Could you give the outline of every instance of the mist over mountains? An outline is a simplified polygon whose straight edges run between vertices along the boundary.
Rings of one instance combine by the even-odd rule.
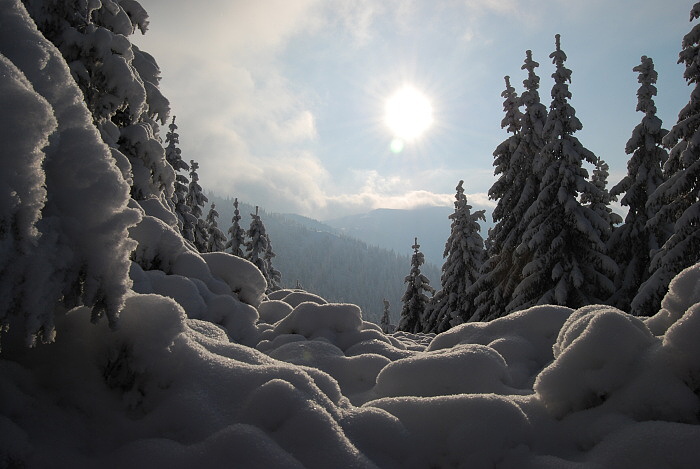
[[[397,237],[401,226],[409,226],[404,222],[399,222],[399,217],[389,218],[394,224],[394,230],[385,236],[386,244],[382,247],[349,234],[342,229],[301,215],[269,213],[262,209],[258,209],[276,255],[272,262],[275,268],[281,272],[281,285],[286,288],[293,288],[298,284],[304,289],[317,294],[330,301],[357,304],[362,310],[364,319],[378,323],[383,311],[383,299],[389,300],[392,323],[398,324],[402,305],[401,298],[405,290],[404,280],[410,269],[410,255],[413,238],[409,239],[408,248],[399,249],[400,243],[388,244],[392,233]],[[231,224],[233,213],[233,199],[223,198],[208,192],[209,203],[215,203],[219,217],[218,221],[220,229],[226,233]],[[430,280],[432,285],[439,290],[441,265],[428,262],[422,267],[422,271]],[[242,218],[240,224],[244,229],[248,229],[255,206],[239,201],[239,210]],[[381,234],[381,224],[375,222],[375,231],[365,235],[360,229],[354,232],[370,237],[376,233]],[[447,233],[439,243],[440,258],[449,230],[448,222]],[[437,239],[439,235],[428,236],[428,229],[424,238]],[[373,212],[367,217],[371,220],[377,216]],[[346,217],[346,221],[351,222],[353,217]]]
[[[454,207],[434,206],[426,206],[409,210],[401,209],[376,209],[367,213],[326,220],[324,222],[342,233],[370,244],[393,250],[398,253],[410,256],[413,251],[411,247],[417,236],[421,251],[425,255],[426,263],[431,263],[439,267],[443,264],[443,254],[446,242],[449,237],[451,222],[448,216],[454,212]],[[485,239],[489,229],[492,225],[490,212],[486,211],[487,222],[481,224],[481,234]],[[474,206],[474,210],[480,210],[486,208]]]

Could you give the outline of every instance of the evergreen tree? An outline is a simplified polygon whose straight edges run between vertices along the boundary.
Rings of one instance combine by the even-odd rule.
[[[505,77],[506,89],[501,94],[504,99],[503,106],[505,116],[501,123],[501,128],[505,128],[508,133],[513,133],[507,139],[498,146],[494,152],[494,175],[500,176],[489,191],[489,198],[498,201],[492,215],[495,225],[489,232],[487,248],[488,256],[478,280],[480,293],[475,299],[473,312],[479,312],[473,317],[478,318],[487,315],[492,309],[496,310],[500,309],[495,303],[502,303],[500,296],[502,290],[501,285],[511,260],[511,254],[503,251],[505,238],[514,230],[519,221],[512,212],[519,199],[523,187],[517,187],[522,171],[518,168],[514,155],[520,145],[520,133],[523,116],[519,109],[520,103],[514,88],[510,85],[510,77]]]
[[[198,182],[199,178],[197,172],[199,166],[197,162],[191,159],[190,166],[190,181],[186,201],[192,215],[197,220],[193,228],[194,238],[194,245],[199,252],[207,252],[208,231],[206,222],[202,218],[203,213],[202,209],[208,200],[207,197],[203,194],[202,189]]]
[[[53,341],[55,336],[54,316],[64,317],[69,309],[82,304],[92,310],[91,319],[95,322],[105,316],[111,327],[117,327],[120,313],[131,293],[130,256],[137,246],[128,231],[141,220],[140,212],[130,206],[129,187],[122,174],[114,165],[114,155],[104,144],[84,103],[84,97],[61,54],[37,28],[39,22],[45,31],[46,21],[66,22],[80,12],[61,3],[33,5],[31,20],[21,2],[3,2],[0,13],[0,139],[2,146],[0,153],[0,329],[4,350],[9,352],[24,339],[26,345]],[[7,457],[6,442],[12,443],[14,432],[2,429],[3,465],[24,465],[22,461]],[[102,4],[93,2],[91,6],[96,10]],[[122,45],[126,48],[129,42],[122,37]],[[104,39],[114,38],[107,31]],[[68,341],[79,339],[67,336]]]
[[[383,333],[387,334],[391,333],[390,310],[390,302],[383,298],[383,304],[384,308],[380,323]]]
[[[267,236],[267,249],[264,256],[264,260],[268,270],[268,275],[266,279],[268,284],[267,293],[274,291],[280,290],[281,273],[276,269],[274,267],[272,263],[272,259],[276,256],[272,248],[272,244],[270,240],[269,235],[265,235]]]
[[[194,242],[194,227],[196,224],[196,218],[191,214],[191,210],[187,203],[187,198],[189,181],[186,176],[180,174],[180,171],[190,171],[189,166],[182,160],[180,147],[178,149],[179,141],[179,136],[174,116],[169,126],[169,131],[166,135],[165,140],[166,144],[165,153],[167,162],[171,165],[176,172],[172,202],[173,210],[178,219],[178,227],[184,238],[191,242]]]
[[[413,246],[414,252],[411,261],[411,271],[404,281],[407,285],[406,291],[402,298],[403,306],[400,321],[397,330],[413,333],[422,332],[421,318],[424,314],[430,300],[426,293],[435,294],[434,288],[430,286],[429,281],[420,271],[420,267],[424,262],[424,256],[419,250],[420,246],[416,238]]]
[[[215,204],[212,203],[206,219],[206,222],[208,230],[207,252],[223,252],[226,245],[226,237],[222,231],[218,227],[217,219],[219,215],[215,208]]]
[[[246,253],[245,258],[256,265],[266,280],[268,285],[267,292],[279,289],[278,283],[281,277],[279,272],[272,267],[271,260],[275,255],[273,253],[270,240],[259,214],[259,209],[257,205],[255,214],[251,214],[251,224],[247,233],[249,240],[245,243],[246,247]]]
[[[544,129],[545,144],[534,168],[542,174],[539,196],[523,217],[527,227],[516,254],[527,257],[528,261],[523,270],[523,278],[516,288],[508,308],[511,312],[537,304],[555,304],[577,307],[606,300],[613,291],[612,279],[617,265],[605,254],[605,245],[598,234],[606,228],[606,222],[592,210],[579,202],[579,196],[598,197],[599,189],[587,179],[589,173],[581,166],[584,160],[595,165],[599,159],[572,135],[583,127],[568,100],[571,96],[568,87],[572,72],[563,65],[567,57],[560,47],[560,36],[556,34],[556,50],[550,55],[556,67],[553,77],[552,102]]]
[[[23,0],[40,31],[58,47],[69,66],[71,73],[84,95],[85,102],[104,141],[109,145],[116,164],[131,187],[131,195],[136,201],[156,197],[165,207],[172,196],[175,176],[173,168],[167,164],[164,151],[158,136],[158,123],[165,125],[170,104],[159,91],[160,71],[153,57],[129,42],[128,37],[138,29],[145,34],[148,24],[148,14],[137,1],[103,0],[99,2],[80,2],[78,6],[74,0],[55,0],[51,1]]]
[[[700,23],[684,37],[678,62],[686,65],[684,76],[689,85],[694,84],[689,103],[680,111],[677,122],[663,139],[663,144],[670,149],[669,157],[664,166],[664,172],[668,179],[651,195],[648,205],[661,207],[649,223],[652,226],[662,226],[666,223],[674,223],[673,233],[658,252],[654,253],[651,263],[651,276],[642,286],[632,302],[632,309],[635,314],[644,315],[651,315],[657,312],[661,301],[667,290],[671,279],[683,269],[700,261],[700,58]],[[690,21],[700,17],[700,3],[696,3],[690,13]]]
[[[668,131],[662,128],[662,122],[656,115],[656,108],[653,97],[658,93],[655,84],[658,76],[651,58],[643,56],[640,65],[635,66],[633,71],[638,72],[639,89],[637,93],[638,99],[636,110],[644,113],[641,123],[635,127],[625,149],[626,153],[632,155],[627,165],[628,171],[626,176],[610,190],[611,196],[616,197],[622,194],[621,205],[628,207],[628,212],[623,225],[614,230],[608,245],[608,253],[618,263],[619,271],[615,279],[615,292],[609,303],[626,311],[630,310],[632,300],[638,291],[642,283],[648,279],[652,252],[656,252],[669,236],[664,226],[651,227],[646,225],[659,208],[647,204],[650,196],[665,180],[662,168],[669,155],[662,146],[662,140]]]
[[[232,224],[228,231],[229,239],[226,244],[225,249],[230,251],[233,255],[240,257],[245,257],[242,248],[246,244],[245,237],[245,230],[240,225],[241,216],[238,207],[239,203],[237,198],[235,198],[233,203],[234,209],[234,214],[232,218]]]
[[[520,116],[508,112],[508,95],[504,93],[506,117],[501,124],[515,134],[498,147],[507,148],[508,142],[517,142],[516,148],[512,150],[507,177],[503,171],[501,177],[489,192],[489,196],[498,201],[493,217],[496,224],[490,231],[487,241],[488,259],[484,264],[476,288],[479,292],[474,301],[475,311],[471,320],[489,320],[503,315],[509,312],[507,306],[515,288],[521,281],[526,258],[516,255],[516,250],[521,241],[526,226],[523,222],[525,212],[536,201],[541,177],[534,169],[534,163],[544,145],[542,132],[547,118],[547,108],[541,103],[538,90],[540,79],[534,71],[540,65],[532,59],[532,53],[528,49],[522,69],[528,71],[528,76],[523,82],[525,90],[519,100],[519,105],[525,108]],[[513,119],[519,116],[519,122]],[[498,148],[494,155],[500,152]]]
[[[599,190],[594,193],[587,192],[582,194],[581,198],[581,202],[595,212],[604,222],[603,226],[598,228],[598,235],[603,242],[607,243],[613,231],[613,227],[622,223],[622,218],[611,210],[610,203],[612,198],[607,189],[607,181],[609,174],[609,165],[599,157],[590,182]]]
[[[483,240],[479,234],[480,228],[478,220],[485,220],[484,210],[472,213],[463,189],[463,180],[456,186],[455,204],[455,212],[450,215],[451,223],[451,233],[446,243],[444,254],[446,259],[442,268],[441,283],[441,290],[433,297],[422,321],[422,329],[427,332],[443,332],[453,326],[469,320],[473,312],[473,299],[475,295],[474,287],[484,258],[484,251]]]

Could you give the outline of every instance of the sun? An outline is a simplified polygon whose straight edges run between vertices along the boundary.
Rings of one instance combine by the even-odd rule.
[[[419,138],[424,132],[430,128],[433,122],[433,110],[430,100],[422,93],[412,86],[406,85],[394,92],[387,100],[385,106],[385,123],[392,132],[394,137],[404,142],[410,142]]]

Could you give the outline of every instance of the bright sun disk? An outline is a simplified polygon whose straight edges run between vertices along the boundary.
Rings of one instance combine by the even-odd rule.
[[[422,93],[416,89],[410,86],[404,86],[398,90],[386,101],[385,110],[385,123],[393,133],[395,137],[404,141],[412,141],[420,137],[433,123],[433,111],[432,106],[428,98]]]

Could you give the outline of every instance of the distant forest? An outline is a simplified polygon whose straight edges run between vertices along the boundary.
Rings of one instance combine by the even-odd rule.
[[[312,219],[296,215],[269,213],[260,208],[259,213],[267,231],[275,256],[271,262],[281,274],[280,287],[293,288],[299,284],[303,289],[315,293],[332,302],[346,302],[360,306],[365,320],[379,323],[383,310],[383,299],[389,300],[392,322],[397,325],[402,307],[401,298],[405,289],[404,281],[411,267],[411,258],[407,255],[398,254],[393,251],[370,245],[337,232],[334,228]],[[209,203],[214,203],[219,214],[219,227],[225,232],[231,224],[233,213],[233,199],[218,197],[208,192]],[[255,212],[255,207],[247,203],[240,203],[241,227],[248,229],[251,219],[250,214]],[[434,282],[439,282],[440,268],[432,264],[422,266],[423,273]]]

